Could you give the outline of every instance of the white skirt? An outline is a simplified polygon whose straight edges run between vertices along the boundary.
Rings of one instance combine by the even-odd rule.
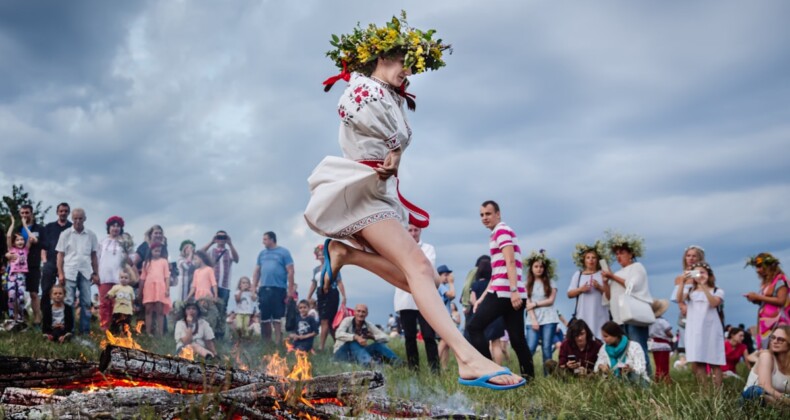
[[[397,192],[397,180],[393,176],[384,181],[380,180],[377,173],[370,166],[345,158],[328,156],[319,163],[308,179],[311,197],[304,214],[305,220],[312,230],[320,235],[340,239],[348,238],[369,225],[386,219],[398,219],[405,227],[408,220],[408,213],[399,200]]]

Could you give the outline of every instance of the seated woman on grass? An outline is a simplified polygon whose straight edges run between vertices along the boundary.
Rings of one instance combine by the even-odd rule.
[[[601,331],[605,345],[600,349],[594,371],[604,373],[636,383],[646,384],[650,382],[645,362],[645,356],[641,346],[636,342],[628,338],[618,324],[612,321],[608,321],[602,326]]]
[[[576,319],[569,324],[566,336],[560,347],[559,360],[559,367],[561,372],[570,373],[577,375],[584,375],[592,372],[599,353],[603,345],[600,341],[596,339],[590,328],[584,320]]]
[[[757,363],[751,370],[741,397],[746,400],[759,400],[761,404],[768,404],[779,407],[790,408],[790,326],[783,325],[776,328],[769,337],[768,350],[760,351]]]
[[[201,316],[201,310],[198,304],[193,301],[188,301],[184,306],[181,319],[175,324],[175,331],[176,351],[179,355],[185,347],[190,349],[196,354],[205,358],[211,358],[216,357],[217,352],[214,344],[214,332],[210,325]]]

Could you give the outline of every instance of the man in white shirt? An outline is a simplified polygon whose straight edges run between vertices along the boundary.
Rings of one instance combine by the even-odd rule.
[[[91,309],[91,284],[99,284],[97,252],[99,248],[97,236],[91,231],[85,228],[84,223],[86,219],[85,210],[76,207],[72,212],[72,227],[62,232],[56,245],[57,257],[58,283],[66,288],[66,294],[65,303],[73,307],[77,290],[79,289],[80,312],[79,327],[79,334],[86,334],[90,332]]]
[[[439,362],[438,347],[436,341],[436,335],[433,329],[419,312],[416,304],[411,294],[396,287],[394,299],[394,307],[399,314],[404,335],[407,363],[410,369],[419,370],[419,355],[417,345],[417,324],[422,334],[428,363],[433,372],[439,372]],[[435,248],[431,245],[421,241],[421,229],[409,223],[408,231],[417,243],[434,268],[436,264],[436,255]]]

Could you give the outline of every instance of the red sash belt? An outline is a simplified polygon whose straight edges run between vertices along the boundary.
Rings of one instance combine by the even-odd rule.
[[[667,344],[671,345],[672,343],[672,342],[666,339],[655,337],[652,338],[654,342]]]
[[[413,204],[402,196],[399,190],[399,180],[396,173],[396,189],[399,201],[407,210],[409,214],[409,223],[419,228],[426,228],[429,224],[430,216],[428,212]],[[383,164],[383,161],[379,160],[362,160],[356,162],[363,164],[372,168],[377,169],[379,164]]]

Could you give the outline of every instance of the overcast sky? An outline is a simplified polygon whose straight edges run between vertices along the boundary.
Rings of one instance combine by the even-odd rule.
[[[568,317],[574,305],[564,294],[574,270],[570,255],[576,242],[592,242],[610,228],[646,238],[645,264],[654,296],[668,297],[685,248],[692,243],[704,247],[725,294],[727,322],[754,324],[757,310],[740,295],[759,286],[754,270],[742,268],[746,257],[765,250],[790,261],[790,50],[789,3],[784,1],[631,2],[441,1],[372,2],[368,1],[104,1],[61,2],[0,2],[0,191],[8,195],[12,184],[23,184],[35,199],[53,205],[63,200],[87,210],[88,227],[104,237],[104,219],[121,214],[138,244],[149,225],[162,224],[172,248],[188,237],[203,246],[217,229],[227,229],[242,256],[233,276],[251,275],[264,231],[273,230],[294,256],[298,286],[304,297],[315,262],[311,250],[323,240],[308,229],[301,215],[309,197],[306,178],[325,154],[339,155],[336,104],[344,86],[340,83],[327,95],[320,83],[337,71],[325,54],[331,34],[348,33],[357,22],[382,24],[404,8],[413,26],[432,29],[455,49],[443,69],[411,78],[419,109],[409,117],[415,137],[401,164],[402,193],[433,216],[422,238],[436,247],[439,264],[447,264],[458,273],[458,287],[478,256],[487,252],[488,232],[478,220],[479,203],[490,198],[501,203],[503,219],[514,228],[525,251],[542,248],[560,261],[558,306]],[[360,269],[343,270],[350,303],[368,302],[373,321],[384,323],[392,308],[393,287]],[[674,323],[677,312],[674,305],[667,318]]]

